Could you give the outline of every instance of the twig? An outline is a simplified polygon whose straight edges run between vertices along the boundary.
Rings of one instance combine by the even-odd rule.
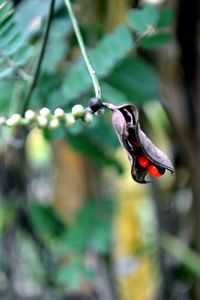
[[[172,235],[166,232],[162,232],[160,238],[160,246],[166,251],[178,260],[184,265],[192,272],[195,277],[200,278],[200,258],[199,254],[190,248],[179,239]]]
[[[96,73],[94,69],[87,53],[85,45],[79,28],[77,19],[76,18],[74,14],[70,0],[64,0],[65,3],[67,7],[69,15],[71,19],[72,23],[81,51],[87,67],[91,78],[92,80],[95,92],[95,96],[100,99],[101,99],[101,90],[99,82],[97,78]]]
[[[22,110],[23,115],[26,110],[31,99],[32,94],[35,87],[37,83],[39,77],[41,66],[44,56],[47,43],[50,29],[50,27],[52,20],[54,9],[55,0],[51,0],[50,4],[49,9],[46,27],[45,29],[44,36],[42,43],[42,45],[38,60],[35,72],[33,78],[23,105]]]

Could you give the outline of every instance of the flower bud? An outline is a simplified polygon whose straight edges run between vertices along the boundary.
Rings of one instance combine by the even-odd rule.
[[[56,119],[52,119],[49,123],[49,127],[50,129],[54,129],[58,128],[60,124],[59,120],[55,118]]]
[[[12,127],[13,126],[19,125],[21,120],[21,115],[19,114],[14,114],[9,118],[7,119],[6,123],[7,125]]]
[[[44,107],[39,111],[41,112],[39,112],[41,116],[48,117],[49,117],[51,113],[49,109],[45,107]]]
[[[70,127],[74,125],[75,123],[75,119],[73,115],[71,114],[66,114],[65,117],[65,123],[67,127]]]
[[[65,113],[63,109],[59,108],[57,108],[56,110],[55,108],[54,115],[54,116],[60,119],[64,119]]]
[[[25,119],[27,119],[29,121],[34,121],[36,117],[36,113],[32,110],[27,110],[25,113]]]
[[[87,124],[90,124],[91,123],[93,119],[93,115],[89,112],[86,112],[84,116],[83,117],[83,122]]]
[[[82,117],[84,115],[85,111],[84,107],[82,105],[78,104],[72,107],[72,113],[74,117]]]
[[[44,116],[40,115],[38,116],[37,117],[37,122],[39,127],[43,128],[47,126],[48,122],[48,119]]]
[[[100,116],[104,114],[105,110],[106,109],[102,108],[100,109],[94,113],[96,114],[94,115]]]

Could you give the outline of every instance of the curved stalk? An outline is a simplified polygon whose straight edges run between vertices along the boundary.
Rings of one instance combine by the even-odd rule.
[[[64,0],[65,3],[74,29],[78,42],[79,45],[85,62],[89,73],[92,80],[95,92],[95,96],[100,99],[101,99],[102,95],[101,94],[101,90],[99,82],[94,69],[91,62],[87,52],[80,30],[77,19],[76,18],[74,14],[70,0]]]

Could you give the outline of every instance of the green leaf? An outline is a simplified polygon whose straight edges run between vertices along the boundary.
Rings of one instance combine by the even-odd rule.
[[[143,10],[145,17],[149,24],[150,25],[155,26],[157,24],[159,17],[159,12],[156,6],[154,5],[145,5],[143,8]]]
[[[90,127],[85,127],[83,133],[83,134],[87,136],[89,140],[93,141],[93,146],[97,147],[97,151],[101,149],[103,151],[104,149],[105,154],[109,157],[114,157],[112,152],[118,147],[119,147],[119,143],[117,138],[115,134],[113,134],[113,129],[111,125],[111,118],[110,114],[106,115],[105,113],[104,117],[100,118],[95,118],[94,122],[92,123]],[[114,165],[112,166],[115,166],[118,171],[118,167]],[[102,161],[102,166],[104,166],[104,164]],[[88,154],[90,157],[90,152]],[[98,136],[97,134],[98,131]]]
[[[173,21],[175,16],[174,13],[174,11],[170,8],[166,8],[161,11],[160,16],[158,20],[157,27],[160,28],[170,25]]]
[[[56,279],[57,282],[68,286],[68,287],[71,291],[76,290],[79,286],[81,282],[81,278],[82,266],[76,259],[74,259],[66,266],[61,268],[57,274]]]
[[[3,47],[3,50],[2,50],[5,55],[9,56],[14,54],[18,49],[24,45],[25,41],[25,36],[20,34],[19,32],[10,42]]]
[[[4,1],[4,2],[0,4],[0,24],[6,20],[12,13],[13,4],[12,1]]]
[[[96,200],[89,201],[82,207],[77,216],[73,224],[69,228],[68,232],[65,237],[65,247],[64,251],[75,251],[80,253],[84,253],[88,248],[91,249],[91,247],[95,248],[98,252],[105,253],[108,249],[108,245],[110,240],[111,234],[111,224],[112,216],[114,211],[113,206],[113,202],[107,200],[101,199],[101,201],[94,201]]]
[[[198,278],[200,278],[200,258],[199,253],[197,253],[191,249],[179,239],[170,234],[163,232],[160,238],[160,244],[162,248],[170,254],[177,259],[184,265]]]
[[[166,32],[157,32],[159,33],[155,33],[155,34],[143,37],[139,42],[139,46],[140,46],[144,48],[153,48],[158,47],[166,43],[170,38],[170,34]]]
[[[13,26],[14,29],[15,25],[15,24],[12,17],[11,17],[2,24],[0,24],[0,35],[6,34],[5,33],[10,31]]]
[[[107,220],[101,219],[102,220],[97,221],[94,230],[93,234],[90,236],[89,243],[90,247],[94,248],[95,249],[100,253],[102,254],[107,252],[109,248],[109,246],[112,230],[111,222]]]
[[[16,217],[16,213],[15,208],[14,206],[8,206],[10,205],[1,207],[0,214],[0,233],[2,233],[6,228],[10,226],[10,224],[14,221],[12,220]]]
[[[44,72],[51,73],[55,72],[57,68],[59,63],[67,54],[68,50],[68,46],[66,40],[67,34],[70,32],[71,28],[71,23],[67,20],[64,18],[56,20],[52,23],[52,24],[47,46],[45,53],[44,59],[42,64],[42,68]]]
[[[143,33],[147,31],[149,26],[155,26],[157,22],[159,17],[159,13],[155,6],[153,5],[147,5],[140,9],[134,9],[129,12],[127,16],[128,21],[132,27],[140,33]]]
[[[19,48],[15,54],[13,56],[13,60],[15,64],[15,65],[19,66],[17,65],[24,65],[28,60],[31,56],[33,52],[33,47],[30,47],[32,46],[26,44],[26,45],[23,46]]]
[[[82,280],[86,280],[86,279],[91,282],[94,278],[94,274],[87,268],[85,266],[81,259],[76,257],[73,257],[67,265],[61,267],[58,271],[55,277],[56,281],[60,284],[63,284],[65,287],[67,284],[68,289],[71,291],[77,290],[81,284]]]
[[[126,102],[127,100],[126,96],[118,89],[112,86],[105,82],[103,82],[101,83],[102,93],[106,102],[112,102],[116,104],[116,105],[120,105]]]
[[[149,23],[148,22],[145,18],[145,16],[141,10],[139,9],[134,9],[129,12],[127,18],[131,26],[140,33],[142,33],[146,31],[148,27]]]
[[[130,32],[125,25],[121,25],[116,28],[114,33],[106,35],[103,38],[97,45],[94,49],[90,51],[89,55],[99,78],[104,78],[112,69],[116,64],[126,56],[129,51],[133,49],[134,45],[134,42]],[[85,65],[85,61],[81,60],[77,64],[73,65],[69,72],[67,77],[64,81],[63,86],[63,92],[67,96],[69,100],[75,99],[88,90],[92,86],[92,82]]]
[[[10,26],[6,28],[4,27],[0,27],[0,47],[6,46],[6,44],[7,44],[11,41],[15,39],[19,32],[19,29],[17,25],[16,27],[14,23],[10,23],[9,25]]]
[[[4,80],[0,80],[0,87],[1,95],[0,108],[1,114],[3,113],[7,113],[8,108],[10,104],[10,101],[12,94],[14,84],[13,81]]]
[[[83,154],[87,156],[99,166],[102,167],[106,166],[106,167],[110,166],[115,167],[116,170],[120,173],[124,172],[123,171],[122,165],[120,163],[114,156],[113,150],[113,151],[107,146],[99,141],[96,134],[93,135],[89,134],[88,129],[84,131],[80,134],[76,135],[70,134],[68,133],[69,141],[72,147],[73,147],[78,151]],[[109,143],[108,138],[108,133],[107,135],[105,131],[104,133],[107,139],[107,143]],[[117,139],[114,134],[113,138],[114,136],[117,143]]]
[[[62,92],[62,90],[58,89],[55,87],[52,92],[47,94],[48,96],[47,107],[52,111],[53,111],[58,107],[64,107],[64,105],[66,101],[66,99]],[[42,98],[42,95],[41,96]]]
[[[134,102],[139,104],[145,101],[150,100],[155,97],[157,91],[159,87],[159,80],[157,74],[149,62],[137,56],[133,56],[125,59],[112,73],[105,81],[115,88],[119,89],[126,97],[130,101]]]
[[[21,31],[17,23],[16,23],[13,15],[1,22],[5,15],[6,14],[11,11],[13,5],[12,1],[5,1],[0,3],[0,51],[2,56],[1,61],[2,67],[6,69],[1,72],[0,78],[2,78],[10,76],[13,71],[15,71],[16,67],[21,66],[26,63],[32,52],[32,48],[27,42],[27,38],[24,31],[24,27]],[[12,68],[10,63],[8,67],[8,62],[12,63]],[[4,65],[2,64],[4,60]]]
[[[33,225],[39,234],[40,234],[46,239],[59,237],[65,230],[65,226],[64,224],[55,212],[52,207],[38,204],[33,204],[28,207],[28,214],[31,221]]]
[[[133,40],[130,33],[125,25],[121,25],[116,28],[116,29],[115,33],[106,35],[99,43],[96,49],[95,49],[90,52],[90,56],[93,64],[96,71],[99,76],[105,76],[109,69],[111,69],[115,63],[116,64],[127,52],[127,51],[131,50],[134,45],[133,44]],[[123,36],[123,40],[122,42],[122,38]]]
[[[32,22],[34,20],[37,18],[42,18],[42,21],[47,17],[48,13],[49,5],[50,1],[48,0],[24,0],[26,1],[21,1],[18,3],[16,11],[14,16],[15,20],[20,27],[20,28],[24,30],[28,35],[33,33]],[[55,12],[60,8],[63,3],[63,0],[56,0],[55,3]],[[63,10],[63,13],[65,13],[65,10]]]
[[[91,202],[90,202],[86,204],[80,209],[80,210],[74,222],[69,229],[69,230],[67,234],[65,242],[66,244],[66,248],[71,250],[75,250],[79,252],[84,252],[86,249],[88,241],[88,237],[91,233],[93,229],[92,230],[91,225],[94,221],[95,208],[95,204]]]
[[[9,78],[11,75],[13,71],[13,68],[12,67],[8,67],[4,69],[5,70],[0,71],[0,79],[7,78]]]
[[[6,58],[4,57],[0,57],[0,65],[2,65],[6,62]]]

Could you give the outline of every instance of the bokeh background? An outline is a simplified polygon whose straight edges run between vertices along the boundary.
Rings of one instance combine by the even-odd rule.
[[[53,131],[46,128],[42,130],[33,126],[13,128],[1,127],[0,152],[0,299],[7,300],[47,300],[200,300],[200,183],[200,113],[199,72],[199,1],[163,0],[134,1],[128,0],[73,0],[73,7],[103,91],[103,100],[114,104],[133,103],[139,107],[141,126],[148,135],[173,161],[176,171],[174,177],[169,173],[147,185],[140,185],[132,181],[129,163],[112,127],[110,112],[94,117],[93,122],[88,126],[79,121],[70,129],[63,126]],[[1,115],[9,116],[14,113],[22,111],[39,55],[47,21],[50,4],[49,0],[24,0],[6,1],[0,0],[0,107]],[[53,112],[58,106],[69,112],[74,104],[88,105],[89,98],[94,96],[92,84],[80,52],[66,8],[63,0],[56,0],[48,41],[38,80],[28,99],[28,107],[37,111],[42,107],[47,107]]]

